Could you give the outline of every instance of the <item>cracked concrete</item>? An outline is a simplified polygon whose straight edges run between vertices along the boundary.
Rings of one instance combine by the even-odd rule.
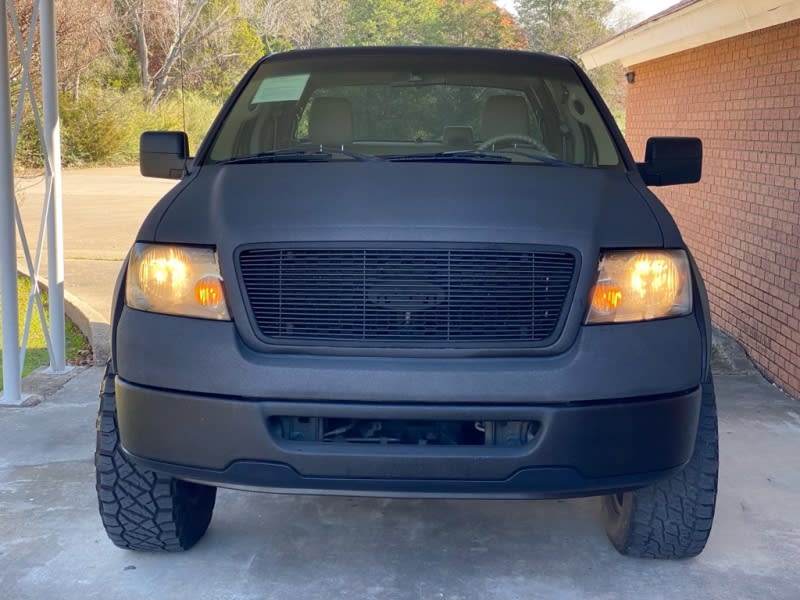
[[[465,501],[303,497],[221,491],[209,533],[192,551],[178,555],[143,554],[119,550],[106,539],[97,513],[92,458],[100,368],[80,368],[60,389],[32,408],[0,410],[0,599],[26,600],[154,599],[374,598],[379,599],[549,599],[706,598],[732,600],[797,599],[800,586],[800,516],[800,405],[751,371],[729,373],[720,362],[716,375],[720,420],[721,468],[718,510],[709,546],[698,559],[679,562],[657,562],[622,558],[607,542],[601,525],[597,498],[562,501]]]

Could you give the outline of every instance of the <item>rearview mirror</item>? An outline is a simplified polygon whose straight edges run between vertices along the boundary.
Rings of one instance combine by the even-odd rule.
[[[170,179],[181,179],[187,170],[188,150],[188,137],[185,132],[153,131],[143,133],[140,138],[140,171],[143,176]]]
[[[700,181],[702,169],[702,142],[699,138],[689,137],[654,137],[647,140],[645,162],[636,164],[641,175],[647,186],[661,186],[694,183]]]

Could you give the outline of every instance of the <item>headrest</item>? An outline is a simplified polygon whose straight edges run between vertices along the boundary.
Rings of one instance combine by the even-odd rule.
[[[445,145],[454,146],[472,146],[474,143],[473,129],[469,126],[446,126],[444,129],[442,138]]]
[[[496,95],[488,98],[484,105],[481,118],[481,137],[483,141],[502,135],[529,135],[529,116],[527,103],[522,96],[502,95]]]
[[[336,97],[316,97],[312,102],[309,114],[309,137],[312,143],[339,146],[353,142],[353,132],[352,109],[349,99]]]

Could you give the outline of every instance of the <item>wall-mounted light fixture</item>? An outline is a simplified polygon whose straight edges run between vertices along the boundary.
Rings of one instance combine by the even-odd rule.
[[[635,81],[635,73],[634,71],[630,71],[625,73],[625,75],[626,79],[629,84],[633,84]]]

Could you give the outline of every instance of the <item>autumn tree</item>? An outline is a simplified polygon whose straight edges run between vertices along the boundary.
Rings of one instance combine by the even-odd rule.
[[[439,0],[438,37],[436,43],[446,45],[522,49],[527,48],[528,44],[525,33],[512,15],[489,0]]]
[[[177,0],[173,3],[169,0],[116,0],[117,19],[121,27],[130,37],[137,56],[140,82],[143,96],[152,100],[156,104],[169,80],[172,68],[178,60],[187,36],[191,31],[208,0]]]
[[[56,34],[58,45],[58,78],[63,87],[68,88],[77,96],[79,90],[81,75],[91,68],[94,59],[108,48],[109,38],[108,34],[111,18],[111,0],[55,0]],[[31,25],[35,0],[13,0],[14,19],[10,10],[6,12],[9,40],[9,63],[10,79],[12,84],[21,82],[22,66],[22,53],[26,48],[31,35]],[[29,59],[32,74],[40,70],[40,50],[39,31],[34,31],[32,52]],[[34,75],[32,81],[38,86],[39,78]]]
[[[346,44],[355,46],[364,45],[419,45],[428,43],[435,31],[439,5],[438,0],[350,0],[347,22]]]
[[[163,93],[174,87],[178,80],[175,71],[179,73],[186,85],[192,89],[203,90],[206,94],[222,99],[227,96],[243,74],[265,51],[264,43],[256,28],[242,13],[239,4],[224,0],[208,0],[189,30],[182,40],[183,48],[177,47],[174,51],[182,63],[173,62],[167,72],[167,62],[158,75],[164,77],[156,80],[153,92],[154,101],[158,101]],[[169,57],[172,51],[170,46]]]
[[[241,0],[241,12],[254,27],[261,37],[268,52],[273,52],[296,48],[301,48],[343,45],[347,24],[347,14],[350,4],[348,0]]]
[[[523,48],[527,46],[524,33],[513,17],[490,0],[350,0],[346,42],[351,45],[439,45]]]
[[[235,72],[237,76],[258,56],[263,53],[263,45],[255,31],[239,12],[239,4],[225,0],[116,0],[117,21],[135,50],[142,93],[151,106],[156,106],[168,91],[175,88],[180,79],[204,86],[229,89],[232,84],[230,73]]]

